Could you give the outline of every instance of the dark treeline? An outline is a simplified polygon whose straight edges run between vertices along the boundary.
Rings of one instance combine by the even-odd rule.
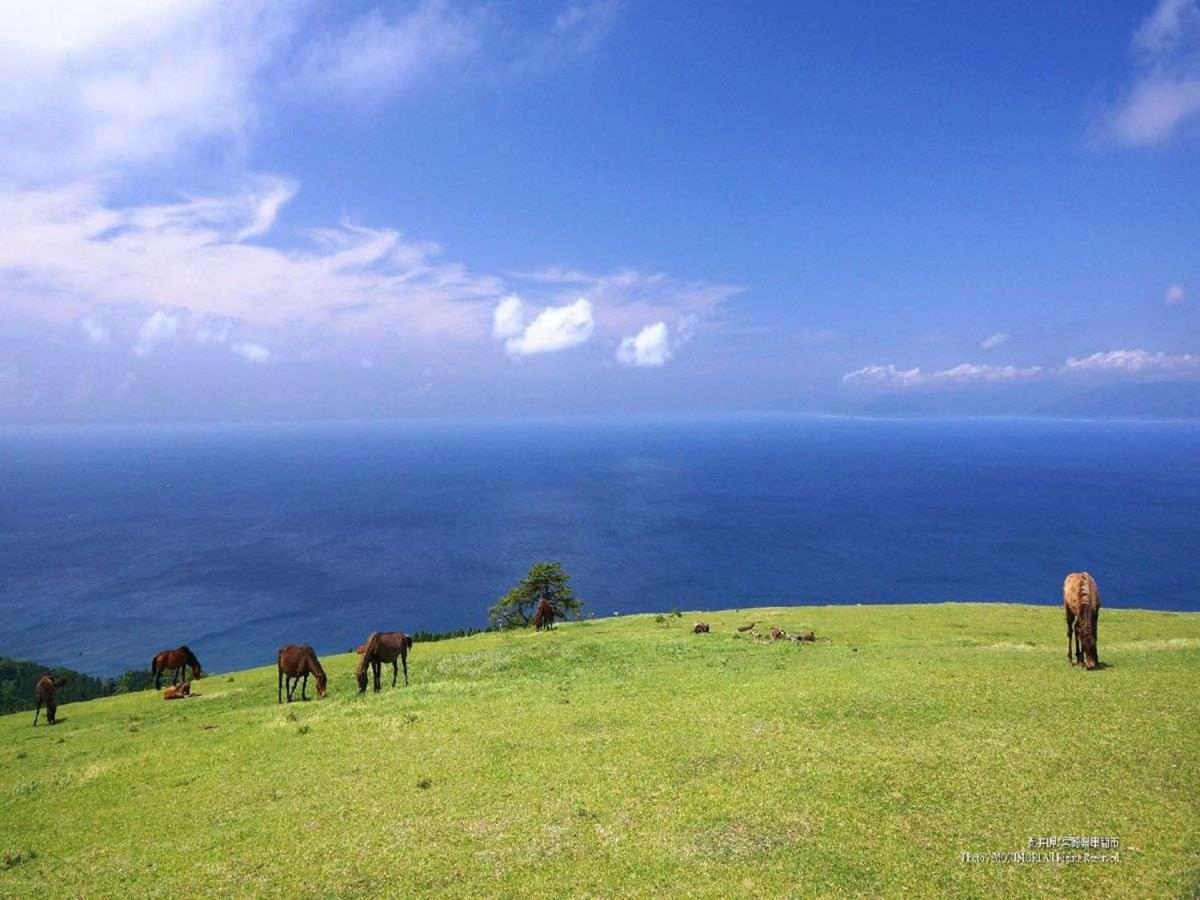
[[[153,686],[153,678],[148,671],[130,670],[115,678],[99,678],[62,667],[49,667],[33,662],[0,657],[0,714],[29,710],[35,708],[34,687],[42,674],[49,672],[56,678],[65,679],[65,685],[56,692],[58,705],[66,703],[140,690]]]

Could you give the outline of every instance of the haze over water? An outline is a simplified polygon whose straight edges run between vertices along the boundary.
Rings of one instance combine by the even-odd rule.
[[[1200,424],[1024,420],[882,420],[765,416],[545,421],[161,426],[7,429],[0,434],[0,653],[104,674],[147,665],[154,650],[187,642],[213,671],[270,663],[281,642],[312,642],[319,652],[344,652],[377,628],[444,630],[485,624],[485,608],[537,560],[561,559],[592,614],[775,604],[995,600],[1056,604],[1065,572],[1087,567],[1099,580],[1106,606],[1199,610]]]

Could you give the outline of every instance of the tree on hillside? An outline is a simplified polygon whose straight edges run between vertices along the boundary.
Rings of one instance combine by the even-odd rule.
[[[540,601],[545,600],[553,612],[553,619],[563,619],[578,614],[582,606],[582,601],[575,597],[569,583],[570,577],[560,562],[544,562],[533,565],[526,576],[504,596],[489,609],[489,620],[494,627],[503,629],[529,626]]]

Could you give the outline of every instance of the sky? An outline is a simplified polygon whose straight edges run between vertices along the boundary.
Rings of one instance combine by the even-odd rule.
[[[910,3],[492,2],[338,3],[192,0],[0,3],[0,407],[0,422],[37,422],[853,409],[882,396],[945,396],[963,412],[1001,386],[1044,397],[1148,381],[1200,383],[1200,0],[1014,4]]]

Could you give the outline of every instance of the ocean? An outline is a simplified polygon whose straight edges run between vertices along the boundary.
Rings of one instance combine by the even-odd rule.
[[[147,665],[155,650],[187,643],[213,672],[271,663],[280,644],[306,641],[322,652],[345,652],[374,629],[445,630],[486,624],[486,609],[537,560],[561,560],[591,615],[789,604],[1011,601],[1058,605],[1064,574],[1085,567],[1097,577],[1106,606],[1200,610],[1200,423],[977,419],[887,420],[767,415],[759,416],[435,422],[0,428],[0,653],[104,675]]]

